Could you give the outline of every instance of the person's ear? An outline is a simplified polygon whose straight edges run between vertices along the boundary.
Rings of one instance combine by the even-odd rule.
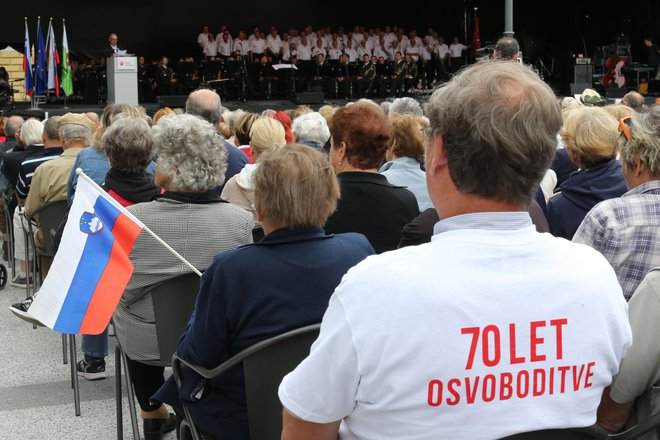
[[[426,158],[426,171],[429,176],[434,177],[438,175],[446,169],[448,162],[446,147],[444,140],[440,135],[432,135],[428,142]]]

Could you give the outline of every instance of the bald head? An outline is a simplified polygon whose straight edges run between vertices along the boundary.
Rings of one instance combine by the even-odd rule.
[[[643,95],[635,91],[631,91],[626,94],[622,99],[621,104],[625,105],[635,110],[640,110],[643,106],[645,101]]]
[[[220,122],[222,111],[221,100],[219,95],[211,90],[205,89],[201,89],[192,92],[189,96],[186,102],[186,113],[199,116],[208,121],[215,126]]]
[[[15,138],[17,131],[21,128],[25,121],[21,116],[12,116],[8,118],[5,127],[5,135],[10,138]]]

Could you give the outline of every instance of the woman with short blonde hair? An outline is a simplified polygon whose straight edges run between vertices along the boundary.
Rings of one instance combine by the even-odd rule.
[[[572,110],[566,117],[560,135],[565,144],[569,158],[578,166],[578,170],[560,185],[560,191],[549,199],[547,210],[548,221],[551,234],[571,240],[582,221],[590,209],[603,200],[618,197],[627,191],[627,187],[622,172],[620,163],[615,159],[618,139],[618,121],[604,109],[599,107],[582,107]]]
[[[247,210],[255,216],[254,195],[254,173],[258,166],[259,159],[263,153],[286,146],[285,135],[285,130],[282,124],[278,121],[270,117],[258,117],[251,126],[250,131],[250,154],[255,163],[246,165],[240,172],[229,179],[223,189],[221,197],[225,200]]]

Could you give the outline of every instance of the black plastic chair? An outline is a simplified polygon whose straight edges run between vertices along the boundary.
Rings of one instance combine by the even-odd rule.
[[[269,440],[280,438],[282,427],[282,408],[277,391],[284,376],[293,370],[308,355],[311,346],[318,336],[321,324],[314,324],[285,333],[262,341],[242,351],[215,368],[210,370],[192,364],[175,354],[172,363],[174,379],[180,389],[182,364],[192,369],[204,378],[211,379],[242,363],[244,370],[250,440]],[[200,440],[199,433],[194,425],[189,409],[183,404],[185,420],[181,428],[182,432],[180,438],[185,439],[188,434],[195,440]]]
[[[187,273],[162,282],[155,285],[148,290],[152,297],[160,361],[163,366],[169,367],[179,339],[185,330],[194,308],[199,288],[200,277],[194,273]],[[117,345],[115,351],[115,379],[117,426],[117,440],[123,440],[122,391],[121,367],[123,362],[124,370],[133,437],[136,440],[140,439],[137,415],[137,411],[130,373],[128,368],[126,356],[117,338]]]
[[[598,426],[594,425],[589,427],[581,428],[551,429],[534,431],[517,434],[505,437],[499,440],[608,440],[608,433]]]
[[[3,209],[6,223],[7,233],[8,259],[8,264],[11,266],[12,272],[11,278],[13,279],[16,275],[16,271],[14,253],[14,239],[13,218],[12,214],[10,210],[10,206],[11,196],[2,191]]]

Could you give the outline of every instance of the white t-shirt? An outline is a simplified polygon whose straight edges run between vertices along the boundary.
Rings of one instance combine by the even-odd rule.
[[[199,34],[197,40],[198,44],[203,47],[206,43],[205,43],[208,39],[208,33],[205,33],[203,32]]]
[[[247,56],[249,51],[249,44],[248,40],[244,40],[236,39],[234,43],[234,52],[238,52],[239,54],[243,56]]]
[[[422,49],[422,46],[416,46],[408,45],[408,46],[405,50],[405,54],[410,54],[411,56],[414,61],[418,61],[420,53]]]
[[[250,51],[256,54],[260,54],[265,52],[266,45],[266,41],[263,39],[256,39],[256,38],[251,41],[249,45]]]
[[[346,47],[344,50],[344,54],[346,54],[349,58],[349,62],[355,62],[357,59],[357,52],[354,48],[350,48]]]
[[[462,57],[463,50],[467,49],[467,46],[464,45],[460,43],[455,43],[457,44],[451,44],[449,47],[449,52],[451,57],[454,58]]]
[[[444,59],[449,52],[449,49],[447,45],[443,43],[444,44],[439,44],[436,48],[436,53],[440,59]]]
[[[328,50],[328,58],[331,60],[338,60],[341,55],[343,54],[341,50],[339,49],[334,49],[334,48]]]
[[[217,45],[214,39],[208,40],[208,36],[207,39],[204,43],[203,51],[204,55],[209,56],[216,56],[217,54]]]
[[[318,338],[309,355],[280,385],[279,396],[285,408],[297,417],[317,424],[342,420],[339,439],[493,439],[536,429],[592,426],[603,389],[609,385],[631,340],[626,303],[613,270],[598,251],[535,231],[528,215],[523,229],[504,230],[505,219],[514,213],[489,214],[490,230],[479,224],[480,214],[456,217],[440,222],[455,228],[435,235],[431,243],[371,256],[347,273],[330,300]],[[523,213],[515,213],[517,229]]]
[[[307,61],[311,60],[312,56],[312,51],[309,45],[304,45],[300,44],[302,45],[298,45],[297,49],[298,55],[298,59],[302,61]]]
[[[231,40],[229,39],[226,41],[223,40],[222,35],[219,40],[215,40],[217,41],[217,50],[220,55],[226,56],[230,56],[232,51],[232,47],[233,45]]]
[[[317,46],[315,46],[312,50],[311,52],[313,57],[315,57],[319,55],[320,54],[327,55],[325,48],[320,48]]]
[[[389,51],[385,52],[387,51],[379,44],[377,45],[376,45],[373,51],[373,55],[379,58],[382,57],[386,59],[388,59],[390,55],[389,56]]]
[[[281,39],[279,35],[276,35],[273,39],[272,35],[269,34],[266,38],[266,46],[270,49],[272,53],[277,54],[278,54],[280,50],[282,47],[282,43]]]

